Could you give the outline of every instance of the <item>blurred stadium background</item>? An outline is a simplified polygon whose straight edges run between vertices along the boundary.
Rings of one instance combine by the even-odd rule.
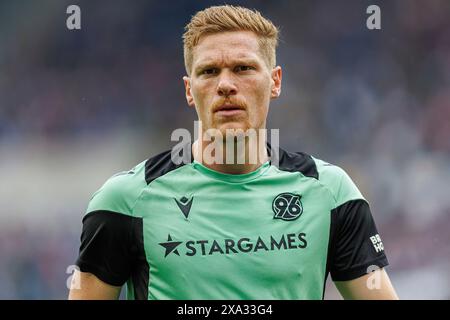
[[[175,128],[185,127],[192,131],[196,113],[186,105],[182,80],[184,73],[181,36],[184,26],[195,12],[209,5],[223,3],[212,1],[119,1],[43,1],[1,0],[0,8],[0,299],[66,299],[67,268],[74,263],[78,252],[82,216],[91,195],[112,174],[132,167],[139,162],[171,146],[170,134]],[[390,261],[388,270],[401,299],[450,299],[450,0],[347,1],[227,1],[260,10],[282,28],[282,39],[278,53],[278,62],[284,69],[282,97],[271,105],[269,128],[280,128],[281,146],[291,150],[301,150],[341,166],[349,172],[370,203]],[[82,14],[82,31],[69,31],[66,27],[66,7],[71,4],[79,4]],[[366,9],[371,3],[381,6],[382,30],[372,32],[366,28]],[[329,282],[326,299],[340,299],[338,294]]]

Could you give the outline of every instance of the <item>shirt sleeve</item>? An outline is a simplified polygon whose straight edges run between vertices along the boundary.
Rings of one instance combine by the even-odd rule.
[[[88,272],[93,274],[103,281],[111,285],[122,286],[131,276],[139,248],[139,228],[142,223],[141,219],[132,216],[132,207],[138,196],[140,185],[132,185],[136,179],[133,171],[118,174],[109,179],[92,197],[89,203],[86,214],[83,219],[83,223],[79,253],[76,264],[82,272]]]
[[[86,215],[83,220],[83,228],[81,236],[81,242],[79,254],[76,264],[82,272],[88,272],[93,274],[103,281],[111,285],[122,286],[130,276],[133,257],[132,251],[133,245],[132,228],[133,230],[133,218],[122,214],[108,211],[95,211]]]
[[[331,222],[330,260],[329,269],[333,281],[345,281],[355,279],[373,271],[388,265],[388,261],[384,251],[384,247],[378,232],[368,203],[362,199],[357,199],[348,201],[334,209],[332,213]]]
[[[315,159],[318,165],[319,177],[320,181],[329,189],[334,199],[335,204],[331,211],[331,219],[329,243],[327,261],[327,275],[329,271],[333,281],[346,281],[358,278],[369,273],[374,270],[388,265],[388,261],[384,251],[384,248],[371,212],[369,204],[348,174],[340,167]]]

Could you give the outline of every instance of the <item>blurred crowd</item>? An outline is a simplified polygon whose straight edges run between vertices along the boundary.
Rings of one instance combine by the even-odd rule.
[[[170,134],[176,128],[192,129],[196,111],[186,105],[182,77],[185,73],[181,36],[185,25],[196,11],[219,2],[211,1],[178,1],[170,4],[160,1],[0,1],[0,172],[3,178],[0,184],[0,299],[23,298],[64,299],[67,295],[67,267],[73,264],[77,256],[82,216],[91,194],[112,174],[132,167],[145,158],[171,147]],[[303,151],[340,166],[348,172],[369,201],[390,262],[389,272],[401,298],[428,299],[450,299],[450,231],[450,2],[445,0],[412,0],[380,1],[382,30],[368,30],[366,25],[368,1],[255,1],[227,1],[258,9],[282,29],[277,61],[283,68],[282,97],[271,104],[268,126],[280,129],[280,145],[288,150]],[[66,28],[66,9],[69,4],[78,4],[81,9],[81,31],[71,31]],[[333,299],[338,297],[331,287],[327,298]]]

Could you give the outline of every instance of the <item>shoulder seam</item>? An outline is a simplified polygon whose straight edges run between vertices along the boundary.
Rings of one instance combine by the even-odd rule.
[[[333,167],[338,171],[340,184],[341,183],[347,173],[343,168],[337,165],[326,162],[320,159],[317,159],[313,157],[313,159],[316,163],[317,170],[319,171],[319,167],[317,164],[316,160],[323,162],[328,167]],[[364,198],[364,196],[353,198],[349,199],[343,203],[339,204],[339,202],[337,198],[337,194],[335,194],[339,191],[337,189],[334,193],[333,189],[329,188],[326,184],[322,183],[324,187],[328,189],[333,196],[336,204],[335,208],[336,208],[345,203],[349,201],[358,200],[362,200],[368,203],[367,199]],[[323,168],[325,165],[322,165]]]
[[[131,208],[130,207],[130,212],[133,218],[134,216],[135,218],[134,210],[143,193],[146,189],[148,186],[149,185],[145,185],[140,192],[136,198]]]
[[[333,209],[337,207],[337,203],[338,203],[336,195],[333,191],[333,190],[320,180],[321,174],[319,174],[319,166],[316,160],[321,160],[314,157],[312,155],[311,158],[314,162],[318,173],[318,178],[317,180],[321,186],[322,185],[325,189],[329,190],[328,191],[332,196],[335,204]],[[323,160],[320,161],[324,162]],[[334,166],[336,165],[331,165]]]
[[[131,209],[131,213],[134,218],[135,216],[134,211],[137,204],[140,201],[143,194],[146,189],[150,187],[151,184],[155,181],[159,179],[175,172],[182,168],[183,168],[187,165],[182,165],[160,176],[155,179],[153,179],[150,183],[145,185],[142,189],[135,201]],[[144,177],[144,180],[146,183],[145,179]]]
[[[145,161],[143,167],[142,173],[143,171],[143,181],[144,185],[142,189],[138,194],[133,204],[130,208],[130,213],[132,217],[135,217],[134,210],[134,206],[135,208],[136,204],[141,196],[143,192],[146,188],[145,173]],[[141,179],[141,177],[136,177],[139,179]],[[136,172],[135,174],[137,174]]]

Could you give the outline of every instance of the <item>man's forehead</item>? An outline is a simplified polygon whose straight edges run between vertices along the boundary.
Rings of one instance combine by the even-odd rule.
[[[194,64],[197,65],[202,65],[215,63],[225,61],[223,60],[230,61],[245,61],[249,62],[262,59],[254,52],[243,52],[229,51],[227,52],[218,51],[214,52],[204,52],[199,54],[195,59]]]
[[[222,58],[241,60],[249,60],[260,59],[260,50],[258,39],[256,35],[250,32],[227,32],[209,35],[202,37],[198,44],[194,49],[194,65],[202,63],[214,62],[218,59],[224,59]]]
[[[200,38],[196,46],[197,47],[202,47],[206,48],[215,47],[221,44],[227,44],[235,46],[238,45],[245,45],[249,47],[258,47],[258,36],[254,32],[248,31],[228,31],[224,32],[220,32],[208,34],[205,35]]]

